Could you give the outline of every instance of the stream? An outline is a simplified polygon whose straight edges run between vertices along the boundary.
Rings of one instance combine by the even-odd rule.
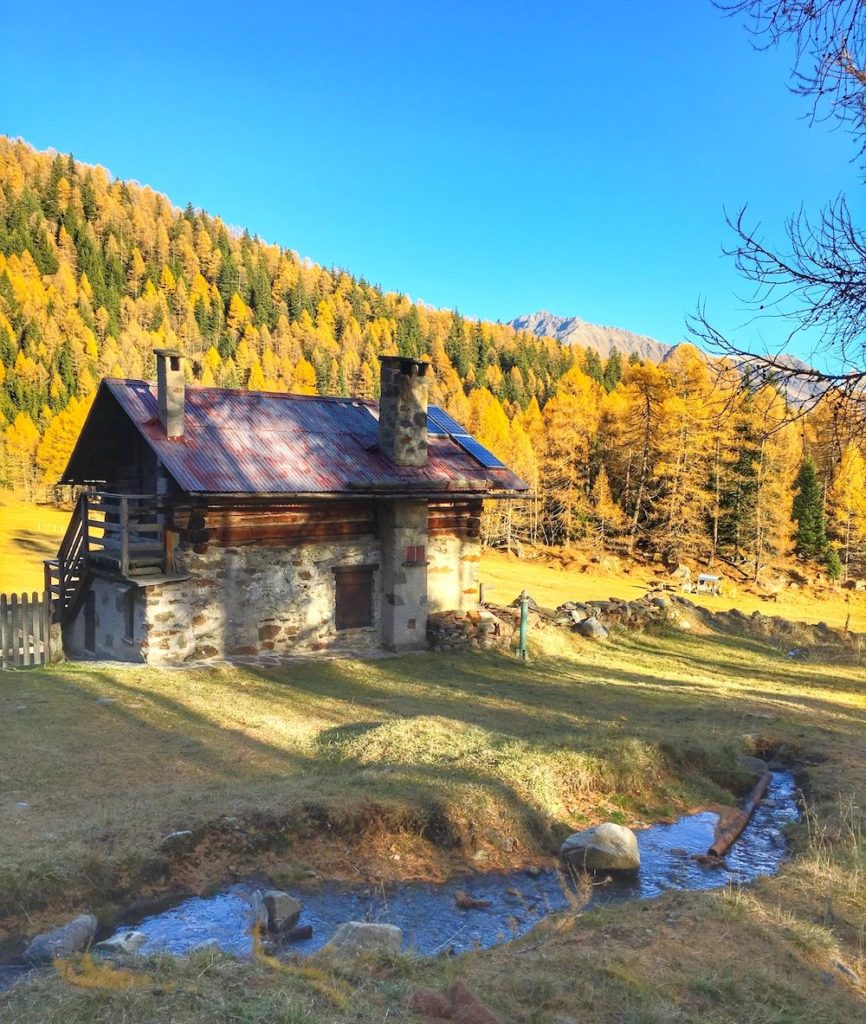
[[[307,955],[322,947],[341,923],[354,920],[394,923],[403,930],[404,950],[426,956],[490,947],[523,935],[544,917],[576,905],[586,907],[652,898],[668,890],[702,890],[743,883],[777,872],[787,853],[784,827],[799,818],[795,781],[789,772],[774,772],[767,794],[720,867],[699,863],[692,855],[705,853],[713,840],[718,814],[707,811],[685,816],[673,823],[657,824],[636,832],[641,856],[641,869],[635,876],[611,880],[594,879],[589,897],[557,870],[478,874],[452,878],[443,883],[412,882],[383,886],[363,886],[324,881],[316,889],[291,892],[303,902],[300,924],[313,926],[313,938],[286,946],[285,951]],[[134,928],[147,936],[139,954],[166,952],[181,956],[199,944],[214,939],[225,952],[242,957],[251,955],[251,894],[267,885],[240,882],[212,896],[187,898],[168,908],[136,920],[125,919],[118,933]],[[460,910],[454,899],[459,892],[487,905]]]

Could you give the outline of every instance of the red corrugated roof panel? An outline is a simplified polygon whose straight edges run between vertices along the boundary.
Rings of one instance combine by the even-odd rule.
[[[181,489],[192,493],[285,494],[323,494],[438,489],[485,494],[526,491],[529,487],[506,468],[488,468],[448,436],[428,436],[428,464],[423,467],[398,467],[378,449],[378,404],[368,400],[329,398],[190,386],[186,388],[184,438],[168,441],[159,420],[155,385],[140,381],[110,379],[102,382],[145,438]]]

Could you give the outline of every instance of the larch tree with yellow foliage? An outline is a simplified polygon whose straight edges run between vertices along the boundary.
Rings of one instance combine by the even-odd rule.
[[[607,542],[612,536],[616,535],[623,525],[625,517],[619,505],[614,501],[605,467],[602,465],[597,474],[592,490],[592,514],[595,525],[595,537],[598,548],[603,552]]]
[[[864,571],[866,559],[866,462],[860,449],[854,443],[849,443],[844,450],[834,479],[827,494],[827,509],[831,534],[840,546],[844,580],[849,579],[853,573]]]

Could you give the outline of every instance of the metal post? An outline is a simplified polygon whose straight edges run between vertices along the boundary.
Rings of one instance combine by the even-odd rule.
[[[521,592],[519,599],[520,603],[519,651],[518,651],[519,657],[524,660],[528,660],[527,634],[528,629],[529,596],[525,590]]]

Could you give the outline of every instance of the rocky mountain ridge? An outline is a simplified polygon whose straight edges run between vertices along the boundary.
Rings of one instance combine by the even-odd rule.
[[[657,363],[662,363],[676,346],[617,327],[592,324],[578,317],[559,317],[544,309],[531,314],[518,316],[508,323],[517,330],[525,330],[539,337],[552,337],[566,345],[575,345],[595,349],[602,359],[607,359],[615,348],[625,357],[634,353],[639,357]]]

